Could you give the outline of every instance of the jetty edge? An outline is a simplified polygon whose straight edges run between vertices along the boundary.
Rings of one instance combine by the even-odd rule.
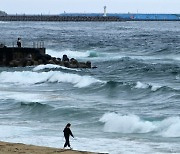
[[[18,47],[6,47],[6,46],[1,44],[0,47],[0,67],[20,67],[33,66],[51,64],[62,66],[69,68],[97,68],[94,66],[92,67],[90,61],[84,62],[80,62],[74,58],[70,58],[66,55],[62,55],[64,56],[62,58],[52,57],[51,55],[47,54],[46,53],[46,48],[42,47],[38,48]]]
[[[21,153],[27,154],[31,154],[29,153],[34,154],[105,154],[103,153],[99,153],[84,151],[71,150],[65,149],[56,148],[40,146],[30,145],[20,143],[16,143],[4,142],[0,141],[0,154],[23,154]]]
[[[0,21],[35,21],[42,22],[40,21],[47,22],[117,22],[124,21],[124,20],[118,17],[114,16],[68,16],[52,15],[8,15],[4,16],[0,16]]]

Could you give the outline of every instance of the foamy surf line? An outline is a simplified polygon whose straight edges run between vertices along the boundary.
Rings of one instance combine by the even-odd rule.
[[[59,68],[67,70],[71,70],[80,71],[77,69],[68,68],[66,67],[52,64],[47,64],[45,65],[39,65],[34,68],[33,67],[33,71],[38,71],[46,69],[54,69]]]
[[[55,101],[69,100],[72,98],[68,97],[59,95],[51,94],[47,95],[45,92],[45,94],[41,94],[26,92],[22,91],[24,92],[20,92],[6,91],[0,91],[0,99],[5,100],[12,99],[17,101],[26,102],[40,102]]]
[[[90,76],[82,76],[75,74],[65,73],[58,71],[40,72],[22,71],[24,72],[15,71],[17,72],[7,72],[5,71],[0,73],[0,83],[7,83],[21,85],[28,85],[44,83],[56,83],[54,82],[61,83],[70,83],[74,85],[74,87],[83,88],[95,83],[103,83],[103,81],[101,81]]]
[[[122,153],[122,154],[143,153],[143,154],[150,153],[154,153],[158,152],[158,154],[161,154],[165,152],[160,152],[160,149],[158,149],[156,144],[150,144],[143,142],[134,141],[130,141],[125,138],[117,139],[94,138],[85,138],[75,137],[77,138],[71,140],[71,146],[72,144],[74,150],[90,151],[100,153],[98,152],[113,154],[118,154]],[[43,146],[53,147],[60,148],[61,145],[63,148],[64,141],[64,137],[61,135],[56,135],[59,133],[57,132],[52,133],[54,134],[47,135],[49,134],[43,135],[34,134],[33,132],[37,132],[41,130],[41,128],[37,127],[30,127],[6,125],[1,125],[0,127],[0,131],[2,132],[0,136],[1,140],[16,143],[21,143],[34,145]],[[167,150],[173,148],[173,147],[165,143],[166,144],[160,144],[161,147],[166,147],[165,150]],[[156,149],[153,148],[153,146],[156,146]]]
[[[156,136],[169,137],[180,137],[180,117],[177,116],[165,118],[164,120],[158,121],[150,121],[144,120],[139,117],[135,115],[123,115],[112,112],[113,113],[106,113],[101,117],[99,121],[103,123],[104,123],[104,131],[107,132],[114,132],[127,134],[136,133],[152,133]]]

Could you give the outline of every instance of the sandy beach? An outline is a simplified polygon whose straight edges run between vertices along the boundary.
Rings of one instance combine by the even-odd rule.
[[[92,152],[80,151],[78,151],[66,149],[62,149],[46,147],[30,145],[28,145],[20,143],[12,143],[4,142],[0,142],[0,154],[96,154]]]

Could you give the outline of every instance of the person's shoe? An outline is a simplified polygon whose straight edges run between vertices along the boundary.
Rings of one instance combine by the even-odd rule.
[[[71,148],[70,146],[70,150],[73,150],[72,146]]]

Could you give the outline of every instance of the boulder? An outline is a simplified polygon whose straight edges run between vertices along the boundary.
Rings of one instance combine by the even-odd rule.
[[[68,59],[67,55],[63,55],[62,61],[68,61],[69,63],[69,57]]]
[[[88,68],[91,68],[91,63],[92,62],[88,61],[87,60],[86,65]]]
[[[70,63],[67,61],[65,61],[63,62],[64,66],[69,68],[70,67]]]
[[[79,63],[76,59],[72,58],[70,60],[70,67],[73,68],[78,68],[79,67]]]
[[[88,68],[85,62],[79,62],[79,68]]]

